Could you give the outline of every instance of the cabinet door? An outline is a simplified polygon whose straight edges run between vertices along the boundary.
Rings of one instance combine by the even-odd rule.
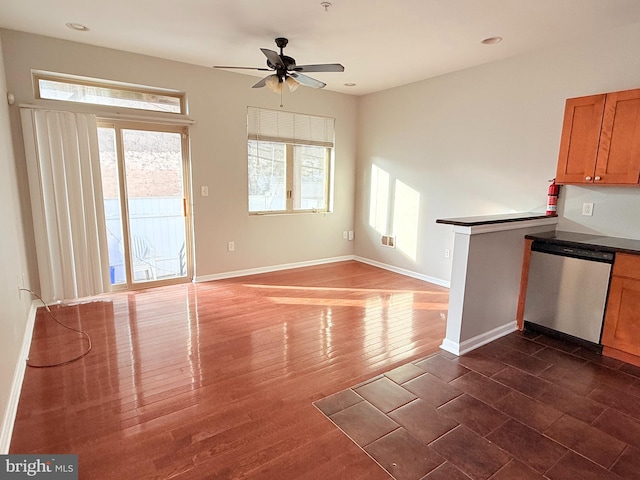
[[[618,184],[638,184],[640,177],[640,89],[632,90],[607,94],[605,105],[594,179],[595,183]]]
[[[556,176],[556,183],[569,183],[573,184],[584,183],[593,183],[601,127],[605,100],[605,94],[599,95],[569,99],[566,101],[558,165]]]
[[[606,315],[602,338],[602,344],[620,351],[640,356],[640,280],[614,276],[612,280],[608,299]]]

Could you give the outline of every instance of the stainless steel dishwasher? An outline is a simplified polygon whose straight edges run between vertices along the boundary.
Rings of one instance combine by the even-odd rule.
[[[541,326],[538,330],[556,332],[576,338],[596,345],[600,344],[601,334],[614,254],[610,252],[604,252],[534,241],[532,245],[524,314],[525,326],[531,329]]]

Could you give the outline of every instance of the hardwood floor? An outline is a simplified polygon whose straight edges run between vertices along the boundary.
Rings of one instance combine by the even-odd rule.
[[[82,304],[52,308],[54,315],[62,322],[90,333],[94,347],[89,355],[74,363],[57,368],[27,369],[11,445],[11,453],[78,453],[80,479],[139,479],[164,478],[187,479],[308,479],[388,479],[388,475],[324,417],[311,403],[391,369],[436,352],[446,329],[441,315],[447,308],[449,290],[356,262],[339,263],[207,283],[179,285],[106,296]],[[86,344],[79,335],[59,327],[39,311],[30,356],[32,364],[54,363],[81,353]]]

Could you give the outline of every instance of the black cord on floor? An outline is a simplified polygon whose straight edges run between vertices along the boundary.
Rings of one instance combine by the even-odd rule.
[[[25,291],[30,293],[38,299],[44,306],[52,320],[64,328],[82,335],[88,340],[88,348],[80,355],[71,359],[61,362],[53,364],[36,365],[32,364],[27,360],[27,366],[34,368],[48,368],[60,366],[72,363],[88,355],[92,348],[92,343],[89,334],[83,331],[68,326],[57,320],[46,303],[38,294],[31,290],[26,288],[19,288],[20,291]]]

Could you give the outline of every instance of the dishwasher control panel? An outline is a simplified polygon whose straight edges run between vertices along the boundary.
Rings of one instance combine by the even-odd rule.
[[[552,254],[601,262],[608,263],[613,263],[615,254],[612,252],[595,250],[558,244],[535,241],[531,245],[531,250],[537,252]]]

